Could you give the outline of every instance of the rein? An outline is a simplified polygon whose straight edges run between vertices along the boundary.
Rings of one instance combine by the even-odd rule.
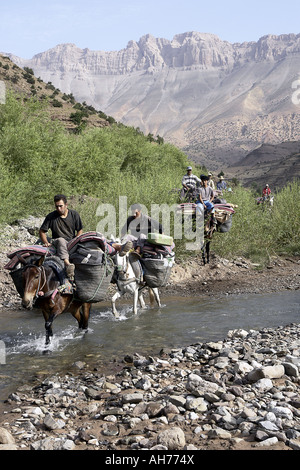
[[[35,293],[34,300],[35,300],[39,297],[45,296],[51,294],[45,293],[42,290],[46,284],[47,280],[44,266],[41,266],[39,267],[33,264],[30,264],[24,267],[24,271],[29,268],[32,267],[36,268],[38,270],[39,274],[39,278],[38,285],[37,289]],[[44,281],[42,285],[42,277],[44,277]],[[52,293],[52,292],[53,291],[49,292]]]

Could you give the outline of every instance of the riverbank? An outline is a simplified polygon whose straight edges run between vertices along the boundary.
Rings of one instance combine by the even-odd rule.
[[[0,448],[24,449],[119,450],[201,450],[257,450],[264,449],[285,450],[300,449],[299,371],[300,367],[300,328],[298,324],[285,326],[283,321],[283,327],[258,331],[232,330],[223,341],[194,344],[188,347],[168,350],[163,345],[159,356],[126,355],[126,351],[120,352],[120,359],[105,370],[96,364],[90,365],[88,361],[71,363],[68,373],[51,377],[38,373],[9,397],[0,418]],[[237,259],[229,261],[213,256],[210,264],[203,267],[200,255],[174,267],[170,285],[162,291],[162,295],[199,296],[225,296],[300,289],[300,264],[297,258],[273,258],[267,269],[259,270],[247,260]],[[20,302],[8,273],[1,268],[6,261],[6,253],[21,243],[15,236],[14,243],[1,250],[0,282],[3,294],[0,309],[20,309]],[[29,236],[22,244],[32,243]]]

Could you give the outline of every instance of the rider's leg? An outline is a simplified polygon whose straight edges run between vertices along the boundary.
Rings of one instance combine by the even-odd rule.
[[[52,241],[52,245],[56,248],[57,254],[57,255],[64,263],[67,275],[70,280],[74,279],[75,268],[74,264],[70,263],[69,258],[69,254],[67,246],[68,242],[63,238],[59,237],[61,238],[53,239]]]

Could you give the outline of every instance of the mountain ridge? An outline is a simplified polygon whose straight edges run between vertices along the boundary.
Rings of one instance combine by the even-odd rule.
[[[112,116],[118,121],[141,129],[145,134],[149,133],[160,136],[181,148],[197,163],[202,163],[214,169],[235,163],[265,142],[277,143],[300,140],[300,107],[292,101],[293,85],[300,76],[300,34],[266,35],[256,41],[231,44],[212,34],[192,31],[175,35],[172,40],[157,38],[149,34],[141,37],[139,41],[129,41],[126,48],[119,51],[92,51],[87,48],[81,49],[71,43],[58,45],[27,60],[10,55],[11,59],[20,66],[30,67],[46,82],[50,81],[64,93],[73,93],[78,101],[86,102]]]

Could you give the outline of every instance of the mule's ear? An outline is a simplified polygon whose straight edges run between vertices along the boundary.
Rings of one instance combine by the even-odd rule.
[[[27,263],[26,259],[21,255],[19,254],[17,254],[17,257],[20,263],[23,263],[21,264],[26,265]]]
[[[45,255],[42,256],[37,260],[36,265],[39,267],[43,265],[45,259]]]

